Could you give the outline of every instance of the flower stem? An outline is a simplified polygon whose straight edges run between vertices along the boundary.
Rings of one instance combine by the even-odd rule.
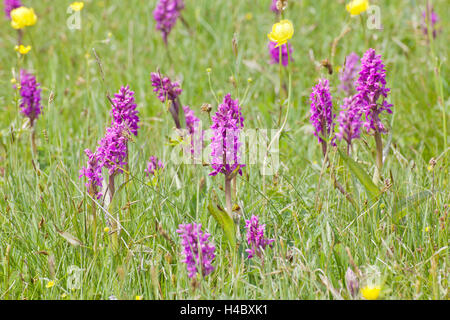
[[[225,188],[226,206],[226,210],[231,218],[233,218],[232,210],[232,206],[231,187],[231,180],[233,179],[230,179],[229,175],[225,175]]]
[[[93,241],[94,243],[93,248],[94,252],[96,251],[97,247],[97,226],[96,207],[95,202],[92,198],[91,204],[92,216],[92,223]],[[96,194],[92,193],[91,193],[91,197],[94,198]]]
[[[374,135],[376,146],[376,165],[374,174],[373,179],[374,184],[378,184],[380,180],[383,163],[383,148],[381,136],[380,132],[377,130]]]
[[[119,234],[118,225],[115,219],[112,219],[111,224],[112,228],[111,233],[111,242],[113,250],[116,251],[119,247]],[[114,182],[115,177],[115,173],[114,173],[109,176],[108,186],[108,190],[110,197],[110,208],[115,209],[113,205],[112,207],[111,204],[114,204],[113,199],[115,192],[115,180]]]
[[[23,34],[23,30],[21,29],[19,29],[17,30],[18,34],[18,45],[20,46],[22,44]]]
[[[128,205],[130,202],[130,187],[129,185],[130,179],[129,152],[129,145],[127,140],[126,145],[126,154],[125,163],[126,161],[125,168],[125,179],[126,187],[127,201]],[[131,206],[129,205],[127,207],[128,215],[131,216]]]
[[[356,207],[356,205],[351,195],[346,191],[345,187],[340,184],[337,180],[334,170],[333,166],[329,158],[327,143],[324,141],[322,141],[322,145],[324,153],[324,159],[325,163],[327,163],[331,170],[331,177],[333,182],[333,186],[344,195],[349,202],[355,207]]]
[[[361,14],[359,15],[360,17],[361,26],[363,38],[366,48],[370,45],[369,44],[368,39],[366,35],[366,31],[362,15]]]
[[[179,19],[180,17],[180,20],[184,26],[185,26],[187,30],[191,37],[192,36],[194,35],[194,31],[192,29],[189,24],[184,17],[180,14]]]
[[[281,123],[282,113],[282,47],[280,44],[279,49],[279,114],[278,125],[279,127]]]
[[[170,104],[169,110],[172,116],[175,123],[177,129],[181,129],[181,124],[179,118],[179,102],[176,98],[176,100],[170,100],[171,102],[171,106]]]
[[[31,130],[31,140],[32,154],[33,158],[37,158],[37,153],[36,138],[36,134],[35,127],[36,126],[32,125]]]

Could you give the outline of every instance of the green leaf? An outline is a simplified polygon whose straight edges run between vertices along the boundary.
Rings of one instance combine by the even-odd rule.
[[[364,187],[373,199],[379,196],[381,192],[380,191],[377,186],[373,183],[371,178],[364,170],[361,165],[356,162],[340,150],[338,148],[338,151],[341,157],[344,161],[350,170],[356,177]]]
[[[398,223],[407,213],[407,209],[414,207],[416,207],[422,202],[431,196],[431,192],[429,191],[423,191],[408,197],[406,197],[398,201],[395,201],[392,212],[392,215],[395,223]]]
[[[226,211],[210,202],[208,206],[208,210],[213,217],[223,230],[225,235],[225,236],[233,249],[236,247],[236,241],[235,224],[233,220]]]

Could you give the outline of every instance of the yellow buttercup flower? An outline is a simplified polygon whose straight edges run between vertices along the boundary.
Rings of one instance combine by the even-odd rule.
[[[27,54],[31,49],[31,45],[30,47],[29,45],[25,47],[25,46],[21,44],[20,46],[16,45],[15,47],[15,51],[18,52],[23,55]]]
[[[83,9],[84,5],[84,3],[82,2],[73,2],[70,6],[71,9],[75,11],[81,11]]]
[[[369,0],[353,0],[346,5],[346,9],[352,16],[359,15],[367,10],[369,6]]]
[[[143,296],[140,296],[138,295],[134,298],[137,300],[143,300]]]
[[[275,42],[277,43],[275,47],[277,47],[286,43],[290,39],[291,39],[294,33],[293,23],[289,20],[282,20],[279,22],[274,24],[272,28],[272,32],[268,34],[268,37],[270,41]]]
[[[54,286],[55,282],[53,280],[49,281],[46,285],[46,288],[52,288]]]
[[[109,227],[105,227],[104,230],[105,233],[109,232],[110,228]]]
[[[35,13],[33,8],[29,8],[22,6],[11,11],[10,15],[11,17],[11,26],[15,29],[21,29],[25,27],[32,26],[37,22],[37,17]]]
[[[381,289],[381,287],[379,286],[367,286],[361,289],[361,293],[364,298],[368,300],[374,300],[378,299]]]

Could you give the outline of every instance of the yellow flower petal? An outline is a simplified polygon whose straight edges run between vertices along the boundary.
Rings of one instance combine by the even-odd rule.
[[[15,29],[21,29],[28,26],[33,26],[37,21],[37,17],[35,13],[33,8],[29,8],[22,6],[11,11],[10,15],[11,17],[11,26]]]
[[[73,2],[70,6],[72,10],[77,11],[81,11],[83,8],[84,7],[84,3],[82,2]]]
[[[361,293],[364,298],[368,300],[374,300],[378,299],[381,289],[381,287],[379,286],[367,286],[361,289]]]
[[[18,46],[16,45],[14,49],[18,52],[23,55],[27,54],[31,49],[31,46],[26,46],[26,47],[22,45]]]
[[[346,5],[346,9],[352,16],[359,15],[367,10],[370,4],[369,5],[369,0],[353,0]]]
[[[294,31],[293,25],[291,21],[286,19],[284,20],[279,21],[281,22],[275,23],[272,27],[272,32],[268,34],[268,37],[270,41],[278,43],[275,47],[285,44],[288,40],[292,38]]]

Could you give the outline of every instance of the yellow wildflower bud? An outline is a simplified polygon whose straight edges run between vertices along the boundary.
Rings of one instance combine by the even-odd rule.
[[[25,46],[21,44],[20,46],[15,45],[15,51],[18,52],[23,55],[27,54],[31,49],[31,45],[30,47],[29,45],[25,47]]]
[[[252,20],[253,16],[253,14],[252,13],[249,13],[245,14],[245,19],[249,21]]]
[[[364,12],[368,9],[369,5],[369,0],[353,0],[347,4],[346,9],[352,16],[360,15],[363,11]]]
[[[37,21],[37,17],[35,13],[33,8],[27,8],[23,6],[10,11],[12,12],[10,13],[11,19],[11,26],[15,29],[21,29],[28,26],[33,26]]]
[[[74,11],[81,11],[83,9],[84,5],[84,3],[82,2],[72,2],[74,3],[70,4],[70,8]]]
[[[46,288],[52,288],[54,285],[55,284],[53,280],[49,281],[46,285]]]
[[[368,300],[374,300],[378,299],[381,289],[381,287],[379,286],[365,286],[365,287],[361,289],[361,293],[364,298]]]
[[[212,69],[211,68],[207,68],[206,71],[207,73],[211,73]]]
[[[140,296],[138,295],[134,298],[137,300],[143,300],[143,296]]]
[[[13,78],[10,80],[11,84],[16,84],[17,82],[18,81],[14,78]]]
[[[425,229],[425,233],[426,231],[428,233],[430,230],[431,229],[427,226]]]
[[[286,43],[290,39],[291,39],[294,33],[293,23],[289,20],[282,20],[279,22],[274,24],[272,28],[272,32],[268,34],[268,37],[270,41],[275,42],[278,44],[274,47],[277,47]]]
[[[105,227],[104,230],[105,233],[109,232],[110,228],[109,230],[109,227]]]

